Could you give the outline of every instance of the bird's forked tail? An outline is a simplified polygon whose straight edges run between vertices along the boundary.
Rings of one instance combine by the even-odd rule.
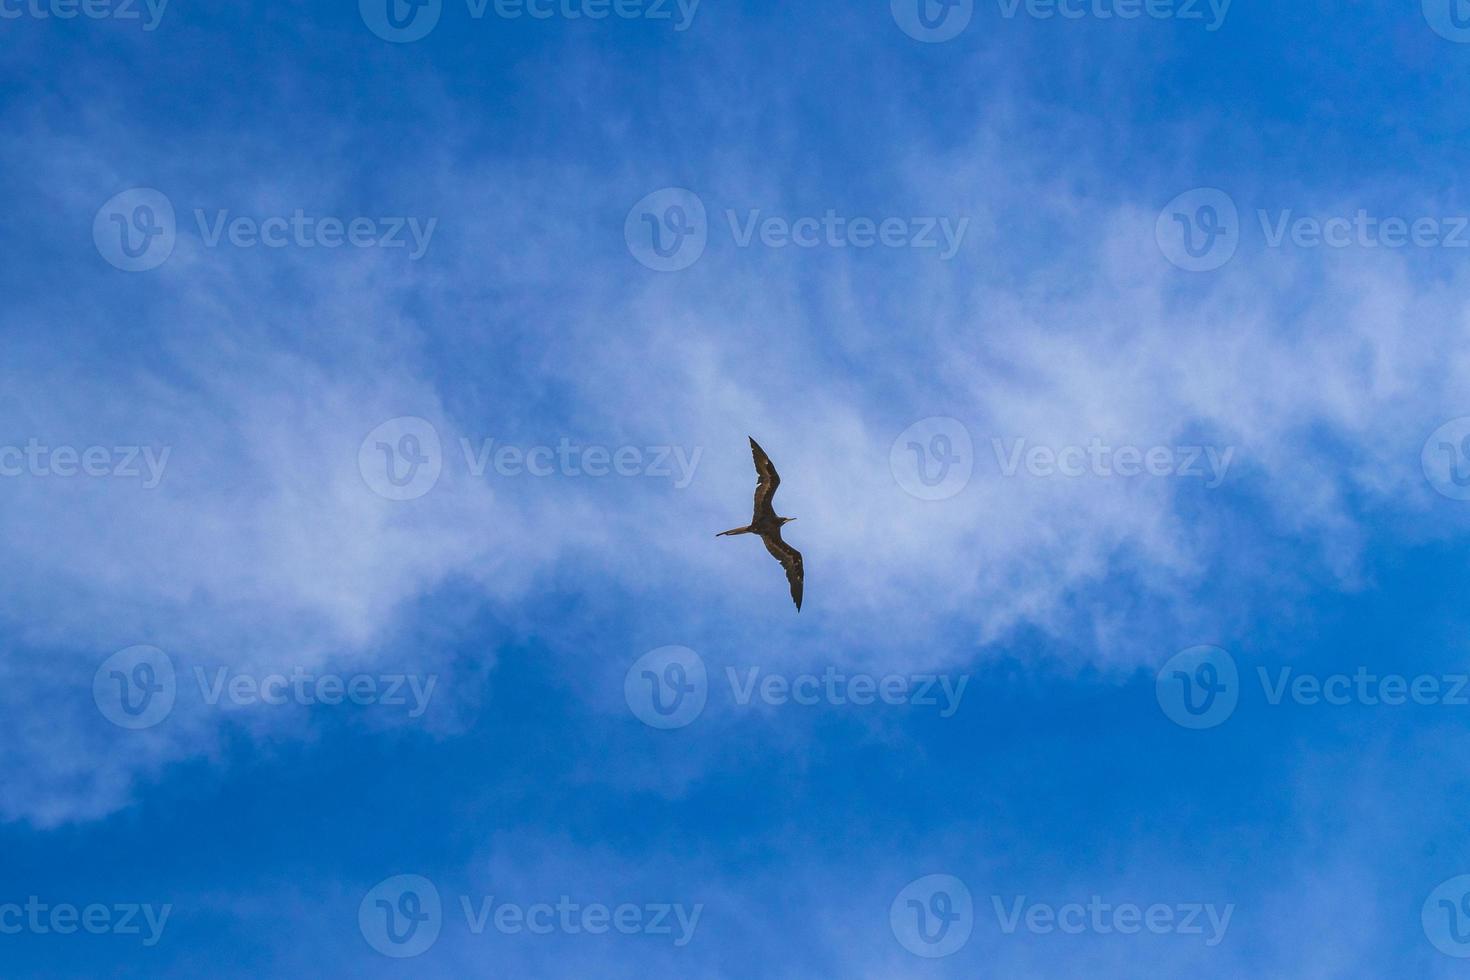
[[[747,526],[724,531],[715,536],[730,536],[749,533],[752,533],[751,528]]]

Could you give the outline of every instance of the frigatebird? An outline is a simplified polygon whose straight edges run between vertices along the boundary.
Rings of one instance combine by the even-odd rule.
[[[780,562],[786,573],[792,597],[799,613],[802,603],[804,574],[802,554],[782,540],[781,527],[797,518],[776,516],[772,501],[780,482],[780,477],[768,456],[754,439],[749,438],[753,459],[758,478],[754,498],[753,521],[747,526],[721,532],[717,537],[753,533],[760,536],[768,552]]]

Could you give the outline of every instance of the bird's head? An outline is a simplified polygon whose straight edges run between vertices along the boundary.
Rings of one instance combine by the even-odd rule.
[[[783,526],[788,523],[789,523],[798,519],[794,517],[783,517],[780,519]]]

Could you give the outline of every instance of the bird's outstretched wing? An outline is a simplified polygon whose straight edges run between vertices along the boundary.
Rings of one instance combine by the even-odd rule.
[[[776,491],[780,484],[780,477],[771,461],[765,452],[754,439],[749,438],[754,464],[758,475],[758,479],[754,497],[754,523],[760,523],[763,519],[775,521],[775,514],[772,502]]]
[[[801,553],[782,540],[779,531],[762,535],[762,540],[770,554],[780,562],[785,570],[790,587],[791,595],[799,612],[801,608],[804,579],[804,567]]]

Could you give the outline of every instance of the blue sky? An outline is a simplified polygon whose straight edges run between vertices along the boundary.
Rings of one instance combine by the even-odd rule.
[[[714,977],[1459,976],[1470,953],[1470,765],[1470,623],[1454,572],[1470,557],[1469,195],[1465,189],[1470,12],[1445,0],[1277,4],[1103,0],[852,3],[465,3],[135,4],[0,0],[0,295],[0,631],[0,974],[7,976]],[[758,438],[784,477],[775,503],[807,568],[802,612],[757,541],[713,535],[745,521],[754,479],[746,437]]]

